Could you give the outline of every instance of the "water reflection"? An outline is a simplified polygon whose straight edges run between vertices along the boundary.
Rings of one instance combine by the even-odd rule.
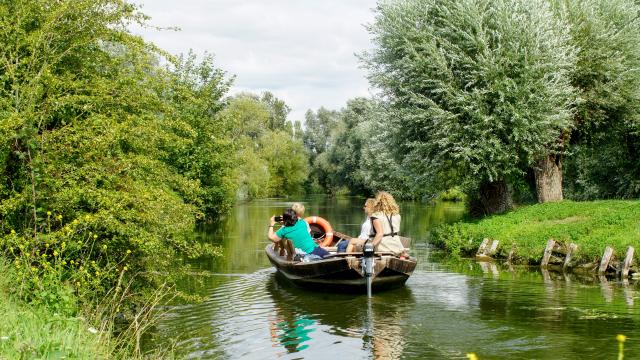
[[[413,308],[415,301],[409,288],[403,288],[388,292],[370,299],[363,296],[345,295],[303,291],[290,285],[284,277],[274,273],[273,279],[267,282],[266,288],[275,303],[275,316],[271,318],[272,339],[289,353],[299,352],[306,349],[305,358],[313,358],[322,354],[334,354],[338,356],[364,357],[379,359],[396,359],[403,353],[407,328],[401,325],[406,322],[409,310]],[[326,349],[308,349],[310,343],[314,343],[314,347],[327,336],[336,337]]]

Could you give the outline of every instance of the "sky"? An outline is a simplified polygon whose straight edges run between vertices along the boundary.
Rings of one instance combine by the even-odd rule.
[[[150,24],[157,27],[179,27],[179,31],[135,28],[134,32],[173,54],[187,53],[191,49],[197,54],[212,53],[217,66],[236,77],[230,94],[246,91],[256,93],[270,91],[286,102],[292,110],[288,119],[303,121],[305,112],[309,109],[316,110],[321,106],[336,110],[345,106],[347,100],[359,96],[369,96],[371,91],[366,76],[355,54],[361,53],[371,47],[370,37],[364,25],[372,22],[374,17],[372,10],[377,3],[373,0],[134,0],[151,19]]]

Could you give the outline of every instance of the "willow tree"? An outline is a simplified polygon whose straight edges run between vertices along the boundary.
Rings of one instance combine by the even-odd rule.
[[[573,42],[579,49],[576,68],[571,76],[573,85],[578,91],[581,100],[576,105],[574,120],[575,125],[571,135],[571,156],[568,160],[566,185],[572,197],[583,199],[619,197],[638,197],[640,193],[640,160],[637,155],[640,151],[640,46],[640,6],[634,0],[556,0],[555,4],[558,15],[566,19],[571,25],[570,30]]]
[[[381,2],[377,5],[375,22],[368,27],[376,47],[363,56],[372,83],[379,87],[397,115],[390,119],[389,126],[396,134],[392,143],[408,169],[415,173],[420,186],[436,191],[443,190],[452,185],[463,185],[477,191],[480,208],[485,213],[501,212],[512,206],[508,184],[512,179],[521,177],[527,167],[552,159],[548,156],[560,151],[558,139],[571,128],[571,105],[575,96],[568,75],[575,61],[575,52],[564,24],[556,17],[546,0],[402,0]],[[541,172],[537,183],[554,189],[561,188],[561,182],[552,174]]]

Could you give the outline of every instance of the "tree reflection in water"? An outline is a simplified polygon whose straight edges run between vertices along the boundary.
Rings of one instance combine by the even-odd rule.
[[[299,352],[319,343],[314,337],[320,337],[319,328],[326,332],[362,339],[361,349],[352,349],[355,354],[363,350],[374,359],[397,359],[402,355],[406,342],[407,331],[406,327],[408,311],[415,303],[410,290],[406,288],[375,294],[370,300],[363,294],[331,294],[300,290],[287,283],[280,275],[276,274],[267,284],[267,289],[275,303],[274,312],[269,319],[271,336],[273,346],[281,346],[289,353]],[[332,350],[328,350],[327,356],[338,352],[334,345]]]

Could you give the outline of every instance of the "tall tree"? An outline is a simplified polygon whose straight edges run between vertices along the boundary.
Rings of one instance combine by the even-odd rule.
[[[570,106],[575,96],[568,77],[575,61],[575,50],[571,45],[565,24],[555,17],[548,3],[542,0],[406,0],[392,2],[382,1],[377,5],[375,23],[369,27],[376,48],[363,56],[371,82],[380,87],[397,114],[388,124],[396,133],[397,149],[405,165],[419,174],[423,186],[435,191],[444,190],[442,184],[460,184],[476,190],[479,210],[486,213],[502,212],[511,207],[511,200],[508,186],[510,178],[523,176],[523,170],[551,154],[562,151],[557,141],[571,126]]]
[[[579,50],[575,70],[571,73],[572,83],[579,93],[580,99],[576,107],[573,130],[571,134],[571,151],[573,155],[569,160],[569,178],[565,180],[573,197],[581,199],[616,197],[636,197],[640,195],[640,161],[637,155],[640,148],[640,61],[640,6],[633,0],[558,0],[554,2],[557,14],[569,22],[572,41]]]
[[[303,138],[304,146],[309,155],[310,169],[310,175],[308,182],[317,186],[327,192],[333,192],[334,188],[331,184],[331,174],[335,171],[334,166],[329,160],[327,151],[331,148],[336,132],[336,125],[339,123],[338,118],[339,114],[337,111],[331,110],[322,107],[315,112],[308,110],[305,115],[305,130]]]
[[[208,220],[215,220],[227,211],[233,203],[236,190],[236,183],[233,176],[235,165],[233,158],[238,149],[238,144],[227,140],[234,128],[234,123],[219,115],[226,105],[223,99],[227,92],[231,82],[227,79],[224,71],[215,67],[212,55],[206,55],[200,62],[191,51],[187,56],[181,56],[173,61],[167,70],[166,80],[159,85],[157,92],[163,103],[164,116],[176,136],[173,141],[165,146],[166,154],[163,159],[182,175],[199,182],[200,188],[198,195],[202,212]]]
[[[277,98],[273,93],[267,91],[263,93],[260,99],[262,103],[266,105],[269,111],[269,121],[268,125],[269,129],[274,130],[278,130],[285,129],[289,123],[287,121],[287,117],[291,110],[289,106],[282,100]]]
[[[236,169],[234,178],[238,185],[237,197],[241,199],[291,195],[301,192],[302,184],[307,177],[308,161],[301,139],[295,137],[291,123],[286,120],[288,106],[282,101],[276,98],[271,93],[266,93],[261,97],[248,93],[243,93],[230,98],[228,106],[222,111],[220,117],[224,119],[223,123],[230,124],[230,141],[236,144],[239,150],[237,156],[233,158]]]

